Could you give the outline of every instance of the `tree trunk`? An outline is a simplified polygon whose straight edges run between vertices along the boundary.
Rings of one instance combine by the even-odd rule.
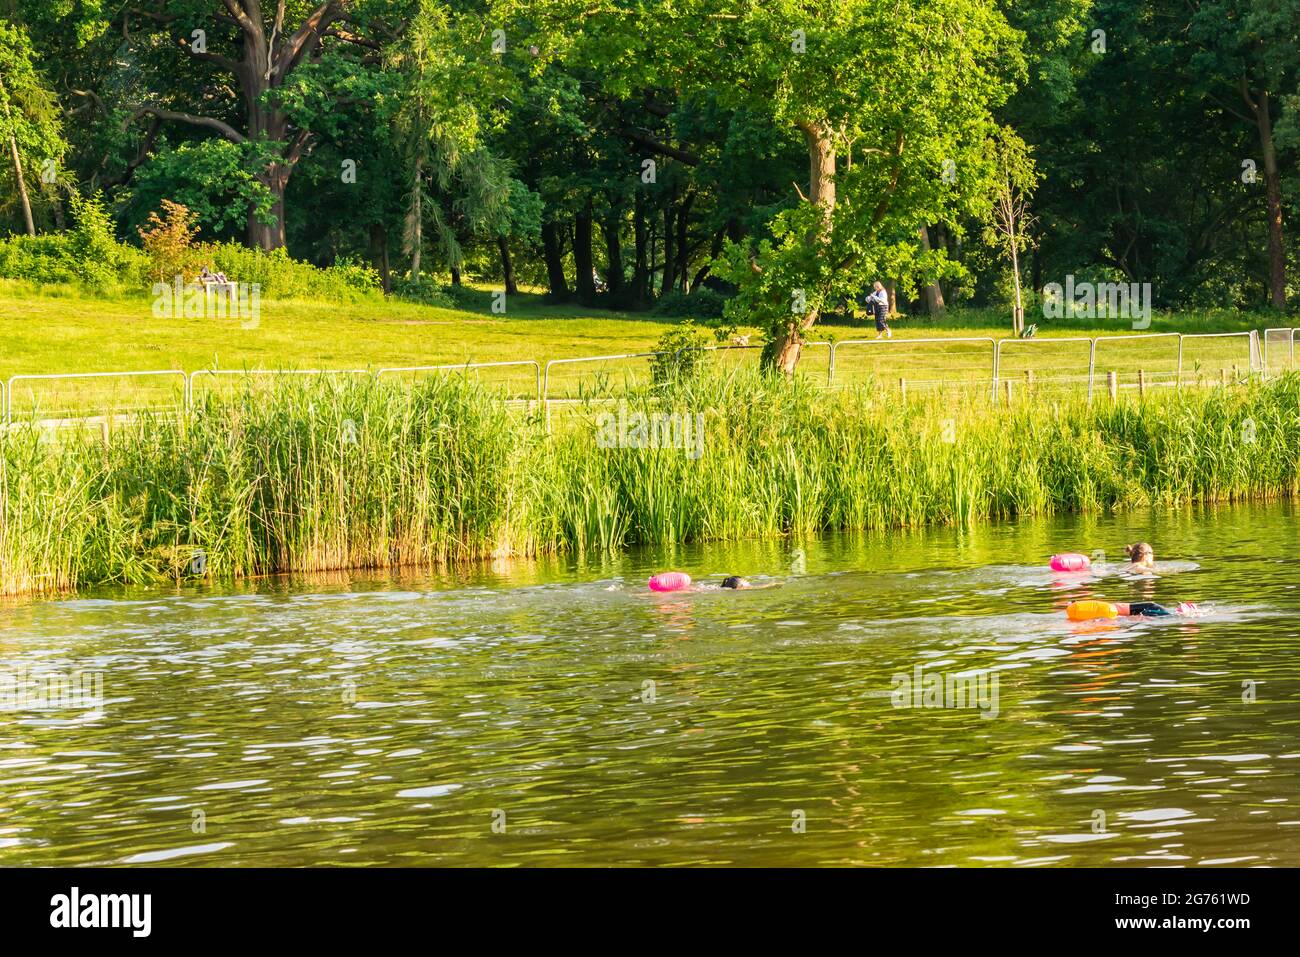
[[[594,277],[594,266],[592,254],[592,233],[593,217],[589,200],[583,211],[575,217],[574,230],[574,254],[576,277],[575,284],[579,302],[588,307],[595,306],[597,301]]]
[[[926,285],[924,291],[928,315],[933,319],[938,318],[946,308],[941,285],[937,281]],[[923,253],[928,253],[932,250],[928,228],[923,225],[919,227],[918,234]]]
[[[677,215],[677,248],[678,270],[680,279],[679,288],[682,293],[687,292],[689,262],[688,235],[689,213],[695,198],[695,193],[692,189],[683,200]]]
[[[1013,333],[1017,336],[1021,335],[1024,329],[1023,318],[1024,314],[1021,287],[1020,267],[1017,248],[1014,241],[1011,246],[1011,255],[1014,284],[1013,327]]]
[[[9,141],[12,162],[14,167],[17,186],[26,229],[28,235],[34,237],[36,234],[29,196],[25,182],[23,168],[20,155],[16,141],[16,136],[11,133]],[[2,79],[0,79],[0,98],[4,98],[6,119],[12,121],[10,110],[7,92]]]
[[[451,280],[451,284],[454,286],[458,286],[462,285],[462,276],[459,268],[455,266],[450,266]]]
[[[808,201],[821,206],[823,213],[819,226],[809,237],[809,243],[824,246],[829,242],[836,198],[835,184],[836,154],[829,126],[823,122],[799,124],[804,133],[809,155],[810,173]],[[771,362],[773,367],[788,376],[792,376],[801,354],[804,332],[817,322],[819,311],[809,295],[809,306],[801,315],[792,313],[790,320],[772,344]]]
[[[28,235],[34,237],[36,234],[29,196],[25,182],[22,164],[15,137],[11,135],[9,139],[11,155],[15,173],[26,230]]]
[[[562,245],[557,224],[553,222],[545,222],[542,227],[543,248],[547,271],[550,299],[555,302],[563,302],[568,300],[569,292],[563,266]]]
[[[1281,180],[1273,135],[1270,111],[1270,97],[1266,90],[1259,94],[1255,112],[1261,146],[1266,193],[1268,232],[1269,279],[1270,305],[1277,310],[1284,310],[1286,306],[1286,264],[1283,231]]]
[[[501,260],[506,296],[515,296],[518,292],[515,273],[507,237],[498,235],[497,242]]]
[[[371,248],[372,259],[380,274],[382,288],[386,296],[391,292],[391,283],[387,235],[385,227],[381,224],[372,224],[370,228]]]
[[[663,271],[660,283],[660,293],[661,297],[672,291],[674,279],[676,275],[677,265],[675,242],[676,232],[674,227],[675,223],[675,205],[671,197],[664,207],[663,221],[664,223],[663,234],[664,256]]]
[[[285,190],[289,176],[290,169],[274,162],[263,174],[258,174],[257,179],[270,192],[272,199],[270,211],[273,221],[269,223],[262,222],[252,210],[249,214],[247,235],[249,246],[267,251],[283,247],[285,243]]]
[[[422,173],[423,157],[417,157],[413,169],[412,191],[407,221],[407,240],[410,246],[411,266],[411,276],[413,281],[418,283],[420,278],[422,247]]]
[[[621,211],[615,209],[609,218],[601,223],[601,228],[605,241],[608,267],[606,280],[610,299],[617,301],[623,292],[623,267],[621,243],[621,232],[622,218]]]
[[[647,234],[645,218],[645,204],[642,192],[638,190],[635,195],[633,218],[634,248],[634,266],[632,280],[631,305],[639,308],[644,306],[648,298],[647,293],[650,275],[647,260]]]

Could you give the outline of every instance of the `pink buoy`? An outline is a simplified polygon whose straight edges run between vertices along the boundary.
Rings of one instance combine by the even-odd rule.
[[[649,588],[656,592],[673,592],[683,590],[689,587],[692,582],[691,576],[683,572],[664,572],[652,576],[648,582]]]
[[[1062,553],[1051,556],[1050,566],[1052,570],[1063,572],[1073,572],[1089,570],[1091,566],[1091,561],[1088,556],[1077,553]]]

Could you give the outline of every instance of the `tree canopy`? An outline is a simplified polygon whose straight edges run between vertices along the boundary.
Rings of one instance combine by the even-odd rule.
[[[1011,304],[1072,273],[1081,279],[1150,282],[1157,305],[1287,306],[1293,303],[1298,249],[1288,229],[1300,195],[1300,4],[1293,0],[1166,2],[1147,0],[141,0],[3,0],[0,5],[0,231],[61,229],[74,194],[103,193],[124,240],[167,199],[190,208],[203,235],[327,264],[344,257],[372,262],[393,294],[423,296],[436,284],[469,276],[507,289],[541,285],[552,299],[620,309],[677,308],[727,320],[766,328],[770,363],[789,371],[811,326],[853,306],[877,279],[890,286],[897,308],[935,312],[949,304]],[[1020,232],[1003,230],[1010,169]]]

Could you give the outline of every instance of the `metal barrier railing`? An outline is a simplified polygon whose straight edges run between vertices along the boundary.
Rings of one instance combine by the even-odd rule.
[[[1023,346],[1040,345],[1045,344],[1052,345],[1064,343],[1085,342],[1089,343],[1089,362],[1087,371],[1086,382],[1091,383],[1095,371],[1093,366],[1095,346],[1093,339],[1089,337],[1047,337],[1043,338],[1006,338],[997,340],[995,348],[994,366],[995,370],[992,397],[995,402],[997,397],[997,387],[1002,377],[1002,362],[1003,348],[1008,345]]]
[[[1259,360],[1260,353],[1258,331],[1252,330],[1246,332],[1226,333],[1208,333],[1180,334],[1178,370],[1178,383],[1183,381],[1184,355],[1184,347],[1187,339],[1207,339],[1246,338],[1248,351],[1247,360],[1247,367],[1249,372],[1262,371],[1262,364]]]
[[[1123,341],[1148,340],[1156,338],[1167,338],[1172,337],[1177,339],[1177,367],[1179,371],[1175,379],[1175,387],[1179,386],[1181,382],[1182,352],[1182,334],[1176,333],[1155,333],[1151,334],[1099,336],[1093,338],[1090,357],[1088,381],[1088,400],[1092,400],[1094,392],[1097,347],[1099,343],[1106,341]]]
[[[188,378],[183,370],[149,370],[145,371],[111,372],[95,372],[60,374],[18,374],[10,377],[7,386],[3,391],[4,407],[4,422],[9,425],[12,421],[12,406],[15,384],[21,381],[44,381],[66,379],[99,379],[137,377],[164,377],[179,376],[182,384],[182,407],[188,407]]]
[[[191,372],[187,379],[186,409],[193,408],[195,380],[202,376],[215,377],[223,376],[242,377],[289,375],[364,375],[368,376],[372,374],[369,370],[343,369],[305,370],[298,369],[272,370],[255,369],[233,370],[204,369]]]
[[[426,366],[388,367],[378,369],[374,374],[377,380],[388,374],[427,372],[451,372],[493,368],[518,367],[531,366],[534,372],[533,400],[541,402],[542,393],[542,372],[540,363],[532,359],[489,362],[433,365]]]
[[[1265,373],[1269,368],[1269,351],[1270,333],[1285,333],[1284,341],[1287,349],[1287,356],[1286,361],[1288,367],[1295,367],[1295,335],[1298,330],[1293,327],[1272,327],[1265,329],[1262,339],[1262,362]]]
[[[551,426],[551,405],[553,400],[550,395],[551,371],[553,367],[561,365],[570,365],[584,363],[607,362],[627,359],[642,358],[650,358],[668,355],[667,351],[652,351],[649,352],[566,358],[547,361],[543,369],[541,400],[543,405],[546,431],[550,432]]]
[[[136,377],[180,377],[182,384],[182,408],[193,409],[196,379],[221,376],[242,377],[292,375],[367,375],[379,380],[382,376],[418,372],[443,372],[512,367],[533,369],[533,395],[544,409],[546,426],[550,430],[552,403],[568,401],[552,394],[552,370],[556,367],[680,355],[687,350],[725,352],[763,349],[761,345],[731,345],[685,347],[674,352],[656,351],[552,359],[543,364],[534,359],[382,368],[374,372],[359,369],[283,370],[197,370],[188,374],[181,370],[161,370],[56,374],[18,374],[0,382],[0,404],[5,424],[12,424],[15,386],[20,382],[38,380],[127,378]],[[1088,398],[1094,395],[1099,346],[1103,343],[1175,338],[1177,342],[1177,361],[1174,384],[1181,385],[1184,377],[1184,355],[1186,340],[1246,338],[1248,372],[1268,372],[1267,355],[1271,334],[1283,332],[1288,364],[1294,366],[1296,328],[1277,327],[1264,330],[1262,340],[1258,330],[1227,333],[1159,333],[1089,337],[1050,337],[1026,339],[983,337],[930,337],[909,339],[813,340],[804,343],[804,349],[827,349],[827,387],[835,385],[840,347],[861,346],[884,349],[967,344],[988,345],[990,352],[990,398],[996,402],[1000,379],[1004,378],[1003,349],[1034,348],[1040,344],[1089,343],[1087,376],[1056,376],[1086,381]]]
[[[992,337],[932,337],[911,339],[852,339],[839,341],[832,344],[832,352],[829,381],[833,381],[838,355],[838,348],[846,346],[857,346],[914,345],[969,343],[987,344],[990,348],[991,365],[990,370],[991,396],[996,396],[997,377],[997,341]]]

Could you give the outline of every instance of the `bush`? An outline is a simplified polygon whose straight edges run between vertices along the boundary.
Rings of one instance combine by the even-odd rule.
[[[445,308],[454,308],[453,300],[447,293],[444,286],[428,275],[423,275],[417,280],[413,280],[408,277],[394,275],[391,280],[393,294],[402,299],[427,305]]]
[[[716,291],[703,286],[690,293],[671,292],[660,298],[654,310],[657,315],[698,319],[722,319],[727,298]]]
[[[75,226],[67,232],[33,237],[19,235],[0,240],[0,278],[23,280],[40,284],[70,284],[99,291],[112,291],[121,287],[140,288],[145,285],[149,267],[147,257],[139,250],[116,241],[113,234],[112,222],[99,196],[84,198],[74,193],[71,200]]]
[[[326,269],[292,259],[284,249],[266,252],[231,243],[194,244],[194,215],[183,205],[164,200],[161,215],[151,214],[148,228],[139,230],[145,251],[116,240],[111,219],[98,195],[84,199],[75,193],[70,198],[75,227],[67,232],[30,237],[22,235],[0,239],[0,278],[44,284],[69,284],[98,291],[144,291],[156,280],[168,282],[179,273],[190,279],[202,264],[226,274],[231,282],[259,283],[263,297],[316,299],[334,302],[354,302],[376,294],[382,285],[378,273],[366,263],[344,259]]]
[[[693,320],[687,319],[673,327],[659,339],[654,350],[666,354],[654,357],[651,363],[652,381],[657,385],[688,379],[697,372],[704,357],[702,351],[716,340],[708,331],[696,325]]]
[[[283,248],[268,252],[250,248],[231,242],[198,246],[202,257],[210,259],[209,266],[215,272],[223,272],[230,282],[260,284],[262,297],[317,299],[335,302],[354,302],[375,294],[380,289],[381,281],[377,272],[367,265],[343,258],[333,266],[322,268],[291,258]]]
[[[137,229],[145,252],[151,263],[153,278],[168,284],[178,275],[189,281],[195,277],[199,252],[195,247],[194,240],[198,230],[196,223],[197,216],[184,205],[165,199],[161,203],[163,216],[151,211],[145,225]]]

